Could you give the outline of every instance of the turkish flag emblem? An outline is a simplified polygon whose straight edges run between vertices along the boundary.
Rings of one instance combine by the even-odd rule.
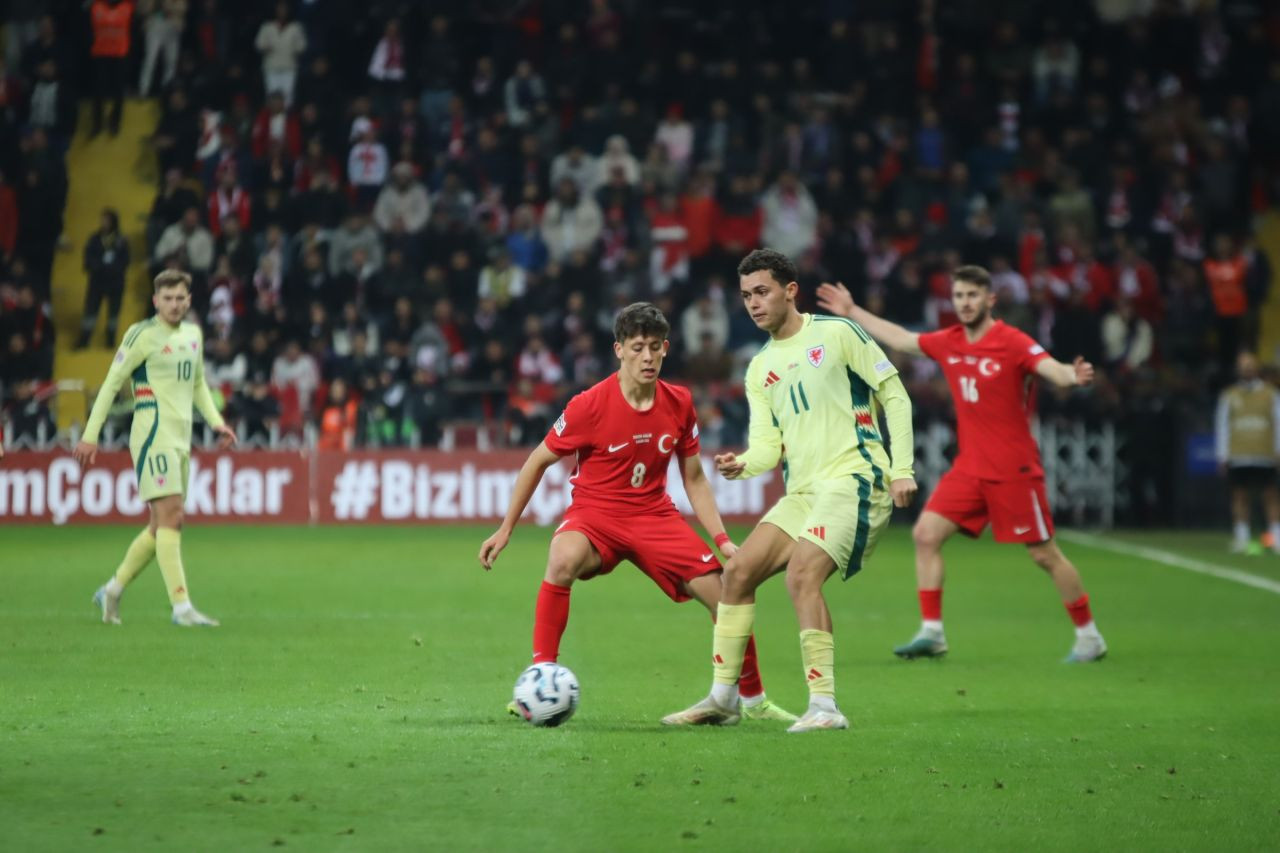
[[[808,349],[806,354],[809,362],[815,367],[819,367],[824,359],[825,349],[824,344]]]

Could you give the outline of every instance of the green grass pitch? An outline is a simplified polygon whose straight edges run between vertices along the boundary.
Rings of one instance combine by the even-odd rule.
[[[1280,594],[1081,546],[1063,546],[1080,566],[1112,654],[1096,666],[1061,665],[1073,637],[1052,587],[1017,547],[960,541],[948,546],[949,582],[945,602],[951,656],[943,662],[901,663],[889,653],[917,624],[909,533],[895,526],[868,569],[849,583],[827,585],[836,628],[838,695],[852,730],[791,737],[779,725],[746,722],[734,729],[668,730],[657,719],[704,696],[710,677],[710,620],[696,604],[674,606],[631,566],[577,587],[561,658],[582,681],[582,706],[565,728],[540,731],[503,715],[513,681],[527,661],[533,604],[550,532],[523,526],[491,575],[476,565],[482,528],[238,528],[191,525],[184,539],[188,576],[199,607],[224,621],[218,630],[180,630],[170,625],[158,569],[150,567],[123,599],[124,627],[103,626],[89,601],[133,536],[132,529],[0,527],[0,844],[12,851],[67,850],[659,850],[1271,850],[1280,836]],[[766,685],[774,699],[798,712],[805,701],[795,622],[780,578],[761,590],[757,628]],[[1228,559],[1219,535],[1170,532],[1146,542],[1278,579],[1280,558]]]

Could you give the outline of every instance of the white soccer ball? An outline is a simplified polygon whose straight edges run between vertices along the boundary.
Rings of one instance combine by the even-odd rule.
[[[553,727],[561,725],[573,715],[579,703],[580,690],[577,678],[569,669],[556,663],[536,663],[522,672],[514,685],[514,702],[525,720],[534,726]]]

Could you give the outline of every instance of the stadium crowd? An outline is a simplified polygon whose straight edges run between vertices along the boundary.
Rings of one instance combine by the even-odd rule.
[[[673,322],[673,348],[663,374],[696,386],[704,441],[713,447],[743,438],[742,367],[763,338],[737,304],[735,263],[750,248],[769,245],[797,259],[806,310],[818,281],[842,279],[866,307],[915,330],[951,323],[948,271],[963,262],[991,267],[1001,315],[1063,358],[1084,354],[1106,377],[1094,392],[1044,399],[1045,410],[1132,420],[1193,408],[1223,382],[1239,347],[1254,347],[1272,273],[1253,239],[1253,218],[1273,205],[1280,183],[1280,20],[1260,0],[1097,0],[1093,3],[832,1],[819,4],[612,0],[255,3],[248,0],[95,0],[78,29],[43,11],[60,3],[10,1],[5,73],[0,76],[0,149],[0,325],[7,350],[0,380],[20,402],[23,380],[50,376],[53,331],[44,307],[67,179],[61,160],[76,117],[62,80],[93,81],[96,133],[106,106],[128,89],[162,98],[163,114],[151,139],[161,177],[145,240],[151,271],[177,266],[195,275],[195,312],[206,328],[207,374],[250,439],[315,423],[323,446],[434,444],[453,420],[489,423],[500,442],[535,443],[566,398],[610,371],[613,312],[635,299],[654,300]],[[927,360],[903,365],[921,417],[946,411],[946,387]],[[102,8],[132,7],[131,36],[104,54],[94,31]]]

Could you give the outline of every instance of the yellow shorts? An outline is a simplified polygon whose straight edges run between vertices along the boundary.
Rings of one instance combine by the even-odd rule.
[[[172,495],[186,495],[190,470],[190,451],[186,448],[161,448],[144,444],[140,447],[131,447],[131,455],[134,463],[140,497],[145,502]]]
[[[892,513],[892,500],[887,490],[874,487],[871,480],[860,475],[821,482],[813,490],[786,494],[760,520],[777,526],[793,539],[810,541],[822,549],[830,556],[845,579],[858,572],[873,553],[879,538]]]

